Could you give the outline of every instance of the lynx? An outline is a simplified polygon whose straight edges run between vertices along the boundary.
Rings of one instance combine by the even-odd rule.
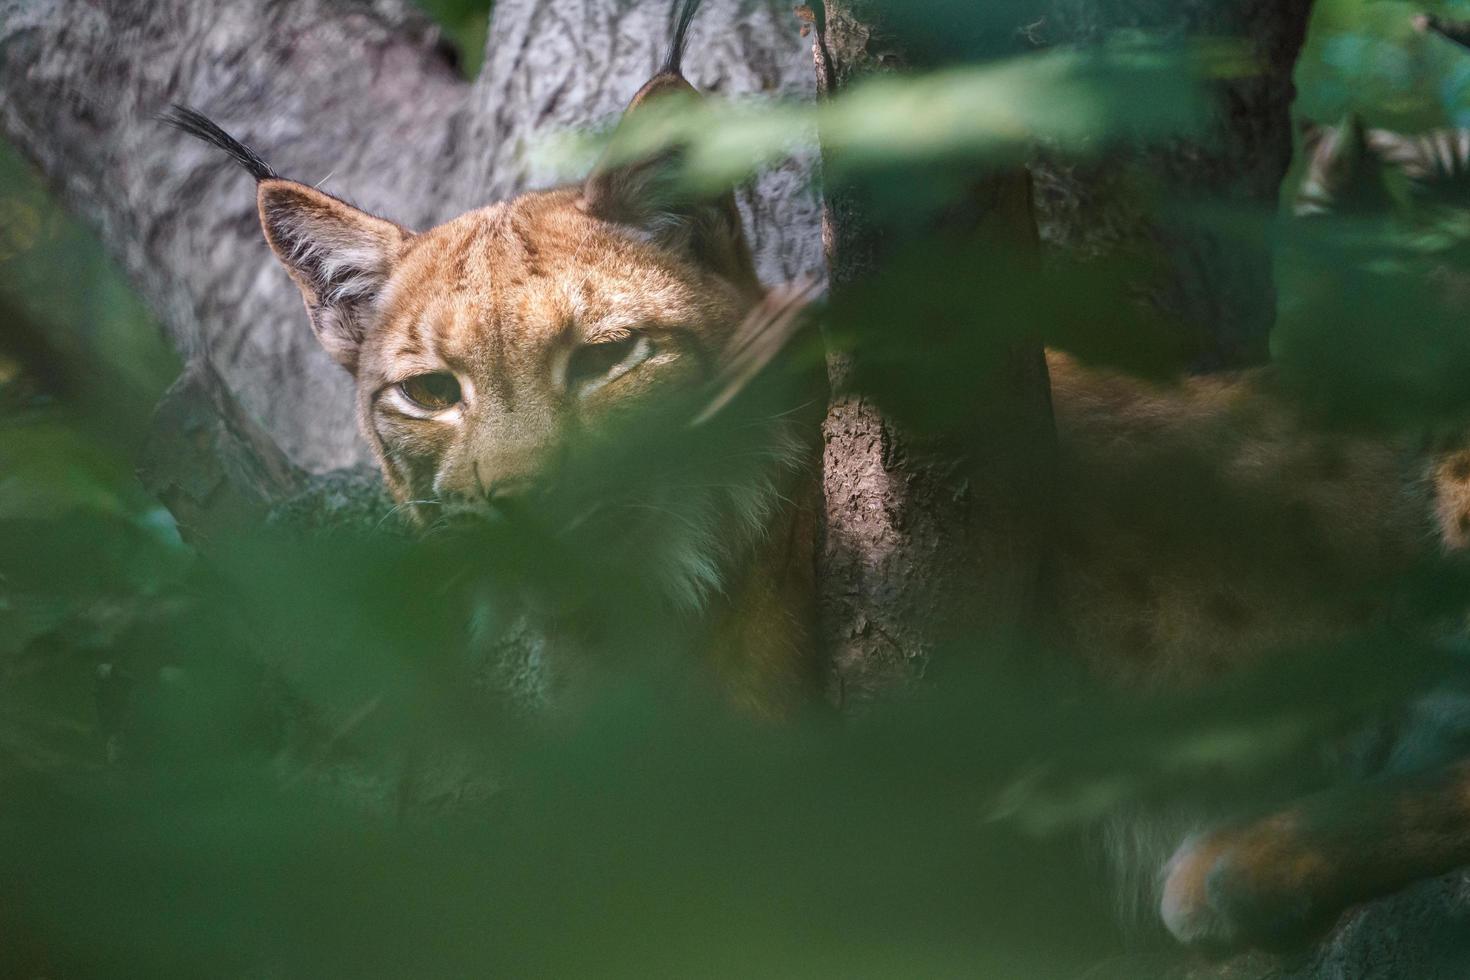
[[[355,378],[359,424],[393,495],[422,524],[525,507],[557,476],[563,456],[583,439],[661,405],[690,405],[750,369],[752,337],[783,336],[797,319],[801,292],[768,292],[757,279],[732,195],[692,198],[670,189],[665,158],[600,164],[581,185],[527,193],[417,233],[277,173],[255,153],[194,111],[176,107],[172,122],[231,154],[255,179],[264,238],[298,287],[320,344]],[[1063,518],[1050,617],[1097,675],[1150,689],[1196,684],[1277,650],[1336,635],[1381,613],[1374,589],[1424,555],[1470,545],[1470,450],[1426,456],[1384,441],[1317,431],[1274,390],[1269,370],[1157,385],[1090,368],[1054,351],[1048,355],[1062,456]],[[1314,796],[1278,813],[1189,836],[1158,871],[1159,908],[1166,927],[1185,943],[1230,947],[1265,941],[1328,920],[1345,906],[1470,861],[1470,761],[1410,777],[1385,777],[1344,795]],[[816,675],[813,572],[820,462],[820,389],[812,388],[781,411],[756,419],[759,462],[737,484],[683,492],[680,519],[651,530],[671,541],[646,568],[673,605],[698,619],[712,663],[735,701],[757,714],[781,718],[812,695]],[[680,71],[684,38],[697,3],[682,5],[667,62],[631,101],[630,116],[668,95],[694,93]],[[1135,473],[1176,474],[1175,493],[1194,504],[1165,514],[1137,505]],[[1236,517],[1259,530],[1246,542],[1235,531]]]

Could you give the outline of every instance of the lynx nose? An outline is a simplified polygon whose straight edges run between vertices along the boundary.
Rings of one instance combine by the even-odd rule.
[[[503,513],[523,505],[534,489],[534,481],[523,478],[509,478],[494,481],[484,487],[483,500],[492,510]]]
[[[478,481],[474,486],[442,493],[439,498],[444,506],[443,517],[449,523],[471,528],[502,521],[519,513],[534,493],[535,484],[532,480],[507,478],[490,482]]]
[[[483,485],[465,494],[452,494],[445,498],[444,518],[451,525],[473,529],[516,519],[522,515],[535,493],[535,483],[530,480],[498,480],[490,485]]]

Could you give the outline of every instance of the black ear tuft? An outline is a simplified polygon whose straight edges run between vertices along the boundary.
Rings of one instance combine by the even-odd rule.
[[[697,92],[681,73],[681,63],[690,25],[700,6],[700,0],[682,0],[673,13],[670,48],[661,68],[634,96],[611,140],[613,146],[584,182],[582,200],[587,213],[607,221],[632,227],[647,239],[659,241],[665,247],[687,251],[692,258],[740,285],[760,289],[732,191],[711,195],[690,192],[679,184],[681,147],[673,147],[632,160],[615,151],[631,119],[649,111],[650,104],[677,95],[697,99]]]
[[[160,115],[159,119],[228,153],[258,181],[278,178],[277,172],[252,149],[233,137],[200,112],[186,106],[174,104],[168,111]]]
[[[703,0],[684,0],[676,12],[671,35],[670,46],[658,73],[682,76],[682,59],[690,26]]]

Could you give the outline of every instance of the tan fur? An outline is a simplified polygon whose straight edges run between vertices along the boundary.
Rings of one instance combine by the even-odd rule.
[[[1179,939],[1225,949],[1249,942],[1297,939],[1304,929],[1326,926],[1348,905],[1388,893],[1470,862],[1470,764],[1460,762],[1433,771],[1330,790],[1303,800],[1289,808],[1248,823],[1216,830],[1185,842],[1167,866],[1160,909],[1166,924]]]
[[[470,213],[407,242],[383,296],[378,328],[364,346],[358,376],[360,420],[399,499],[472,498],[478,487],[535,477],[552,451],[578,429],[595,428],[621,404],[646,397],[661,387],[687,387],[708,380],[717,354],[756,296],[583,213],[575,189],[530,195]],[[637,371],[624,376],[586,400],[571,399],[558,380],[576,347],[622,337],[636,327],[667,345]],[[426,422],[382,394],[408,377],[448,367],[460,378],[468,396],[464,411]]]
[[[1195,685],[1262,659],[1329,642],[1389,616],[1395,581],[1417,560],[1462,551],[1470,540],[1470,450],[1425,454],[1406,442],[1324,430],[1275,392],[1269,369],[1156,385],[1084,367],[1055,352],[1049,358],[1062,459],[1062,530],[1051,611],[1064,642],[1104,680],[1154,689]],[[1330,793],[1240,826],[1228,826],[1183,842],[1164,868],[1158,909],[1166,926],[1183,942],[1222,949],[1293,939],[1328,924],[1345,907],[1470,861],[1470,770],[1463,764],[1419,777],[1387,779]]]
[[[260,211],[268,239],[298,285],[322,344],[356,377],[360,423],[395,498],[426,522],[454,509],[481,511],[501,494],[556,480],[558,458],[568,446],[639,410],[709,386],[732,368],[731,339],[763,299],[730,197],[692,204],[667,197],[658,159],[597,170],[584,186],[526,194],[416,234],[300,184],[268,178],[260,184]],[[1267,371],[1152,384],[1082,366],[1063,354],[1049,354],[1061,458],[1060,528],[1047,620],[1057,640],[1108,681],[1157,688],[1195,684],[1273,653],[1322,642],[1385,614],[1385,586],[1421,556],[1470,546],[1470,449],[1432,459],[1388,440],[1321,430],[1275,393]],[[669,602],[697,615],[709,662],[733,701],[756,716],[787,717],[816,688],[814,563],[820,499],[819,404],[812,410],[759,421],[767,444],[746,482],[685,500],[687,531],[647,573],[668,585]],[[1304,891],[1320,906],[1361,896],[1343,877],[1353,862],[1331,849],[1337,830],[1309,833],[1288,813],[1238,833],[1186,844],[1173,864],[1162,911],[1182,939],[1236,939],[1247,932],[1211,891],[1223,860],[1233,869],[1229,901],[1249,910]],[[1419,837],[1406,864],[1375,852],[1372,881],[1393,883],[1467,851],[1469,827],[1438,851]],[[1422,794],[1420,816],[1374,826],[1428,826],[1442,837],[1464,773],[1455,771],[1452,789]],[[426,378],[453,385],[453,402],[429,409],[408,394]],[[688,85],[671,75],[650,83],[635,103]],[[590,355],[601,371],[574,382],[573,366]]]
[[[1387,585],[1419,558],[1466,544],[1460,522],[1470,508],[1470,465],[1459,465],[1463,452],[1437,462],[1389,439],[1324,430],[1274,392],[1270,370],[1188,379],[1162,386],[1083,366],[1055,352],[1049,357],[1062,458],[1062,526],[1054,599],[1068,646],[1109,679],[1155,687],[1197,683],[1272,653],[1330,640],[1383,614]]]

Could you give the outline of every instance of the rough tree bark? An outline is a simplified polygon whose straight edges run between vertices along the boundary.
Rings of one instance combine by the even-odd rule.
[[[1200,368],[1236,367],[1264,362],[1275,312],[1270,225],[1274,221],[1281,182],[1294,149],[1290,112],[1295,93],[1292,74],[1306,31],[1313,0],[1048,0],[1027,35],[1043,43],[1093,43],[1116,30],[1141,29],[1177,40],[1229,38],[1244,44],[1254,71],[1208,84],[1209,116],[1199,136],[1162,145],[1140,146],[1085,167],[1052,160],[1037,167],[1039,222],[1047,242],[1090,254],[1128,252],[1154,268],[1141,285],[1150,303],[1190,336]]]
[[[820,568],[825,636],[829,639],[836,693],[843,699],[862,699],[922,672],[932,650],[954,634],[1000,642],[1035,609],[1049,526],[1055,458],[1048,376],[1040,340],[1032,338],[996,354],[997,364],[971,387],[978,397],[957,406],[957,424],[950,431],[915,433],[865,397],[851,355],[832,355],[829,370],[835,395],[825,427],[827,518]],[[922,67],[885,19],[882,2],[833,0],[815,9],[814,53],[820,93],[830,98],[873,74]],[[835,309],[842,309],[844,294],[882,275],[914,237],[875,214],[861,180],[826,186],[825,234]],[[1029,175],[1019,170],[979,177],[968,198],[933,217],[948,235],[987,240],[1012,251],[1037,251]],[[876,326],[905,332],[919,345],[937,330],[987,328],[981,323],[944,324],[910,321]]]
[[[976,195],[1034,201],[1034,218],[1007,219],[1004,207],[981,221],[1027,250],[1038,230],[1049,246],[1086,256],[1127,255],[1148,271],[1135,289],[1187,338],[1201,367],[1239,366],[1264,361],[1275,304],[1268,226],[1292,151],[1291,74],[1305,34],[1311,0],[1218,2],[1038,0],[1032,17],[1017,19],[1012,36],[968,38],[969,45],[1004,54],[1029,44],[1094,43],[1119,29],[1143,28],[1175,39],[1229,37],[1244,41],[1259,72],[1210,84],[1210,115],[1199,138],[1162,145],[1133,146],[1083,166],[1047,158],[1032,165],[1035,192],[993,177]],[[1045,370],[1037,349],[1019,349],[999,375],[1006,393],[974,407],[997,425],[964,434],[972,444],[959,453],[917,443],[854,391],[843,392],[848,366],[833,362],[834,388],[842,393],[828,419],[828,533],[823,566],[824,609],[839,691],[859,698],[924,668],[938,610],[962,608],[992,628],[1003,629],[1032,604],[1038,573],[1045,559],[1051,437]],[[897,70],[910,60],[905,39],[886,26],[882,1],[835,0],[815,5],[818,87],[840,88],[875,71]],[[872,277],[895,244],[892,230],[869,227],[851,193],[829,188],[828,250],[834,289]],[[1232,220],[1255,217],[1256,234],[1190,213],[1187,204],[1228,202]],[[1135,184],[1140,174],[1159,185],[1144,195]],[[950,38],[936,46],[952,55],[956,42]]]
[[[0,0],[0,126],[78,212],[98,224],[104,241],[158,312],[171,340],[195,364],[184,384],[208,389],[205,400],[233,418],[232,397],[285,452],[245,478],[264,496],[299,486],[288,464],[315,472],[362,461],[345,376],[316,349],[294,291],[260,243],[248,178],[227,161],[150,121],[173,100],[197,105],[257,147],[284,173],[311,181],[416,227],[552,178],[529,155],[536,133],[611,117],[654,66],[673,0],[498,0],[481,77],[461,82],[432,27],[398,0]],[[904,673],[925,638],[905,630],[919,609],[915,597],[890,588],[896,576],[924,579],[949,519],[1007,518],[1003,480],[961,504],[939,505],[931,498],[954,484],[927,451],[896,452],[907,440],[856,395],[839,401],[828,424],[828,615],[842,676],[859,690]],[[1041,16],[1027,33],[1045,42],[1092,39],[1117,26],[1248,38],[1260,56],[1265,74],[1216,86],[1216,143],[1138,149],[1132,159],[1157,168],[1171,184],[1258,206],[1272,203],[1289,153],[1290,70],[1304,29],[1309,0],[1037,0]],[[1046,241],[1092,252],[1141,247],[1165,258],[1151,297],[1212,337],[1214,362],[1256,358],[1272,307],[1268,258],[1262,241],[1224,241],[1210,229],[1155,214],[1126,190],[1127,154],[1088,169],[1037,167],[1037,213]],[[812,94],[812,57],[786,0],[711,1],[694,27],[692,79],[707,91]],[[1432,963],[1434,927],[1393,931],[1363,923],[1461,922],[1465,901],[1456,877],[1362,909],[1321,951],[1303,976],[1398,975],[1395,965]],[[741,194],[764,278],[771,282],[824,273],[817,198],[796,160]],[[1025,594],[1037,550],[1030,532],[990,538],[983,526],[971,546],[991,543],[992,601]],[[827,33],[839,80],[870,65],[864,21],[859,16]],[[1014,399],[1022,425],[1045,429],[1034,349],[1017,351]],[[839,200],[833,240],[839,285],[881,257],[852,250],[863,231],[843,224]],[[246,447],[265,437],[251,426],[205,425]],[[1045,453],[1022,460],[1022,471],[1044,486]],[[878,630],[890,622],[918,647],[893,646]],[[1236,975],[1283,974],[1279,964]],[[863,5],[832,4],[839,16]]]
[[[172,101],[198,106],[263,153],[281,173],[311,182],[412,227],[424,227],[532,186],[554,183],[554,175],[533,166],[532,145],[536,136],[608,119],[620,110],[657,63],[674,0],[504,0],[496,5],[484,69],[473,84],[460,80],[433,27],[401,0],[243,0],[239,2],[0,0],[0,122],[6,135],[35,162],[69,205],[99,226],[104,241],[156,310],[173,343],[188,357],[206,353],[234,394],[297,465],[316,472],[367,460],[355,430],[348,377],[318,349],[288,283],[260,239],[249,178],[222,156],[152,121]],[[719,92],[808,94],[814,84],[792,11],[780,0],[712,4],[695,24],[689,70],[695,84]],[[773,282],[822,273],[816,201],[799,162],[764,176],[741,196],[765,278]]]

